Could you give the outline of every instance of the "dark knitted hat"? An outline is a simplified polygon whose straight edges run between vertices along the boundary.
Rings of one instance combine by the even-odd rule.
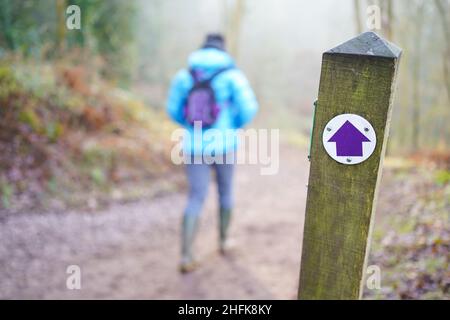
[[[221,50],[225,50],[225,40],[223,36],[223,35],[216,33],[212,33],[207,35],[205,41],[203,45],[203,48],[213,48]]]

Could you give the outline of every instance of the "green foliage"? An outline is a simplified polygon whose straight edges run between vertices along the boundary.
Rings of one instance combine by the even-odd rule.
[[[5,48],[12,50],[19,50],[28,54],[33,54],[42,48],[42,44],[44,44],[48,41],[52,41],[51,37],[54,32],[56,21],[56,17],[54,8],[55,0],[42,0],[38,1],[28,0],[17,1],[13,0],[0,0],[0,45]]]
[[[114,154],[112,151],[104,149],[99,146],[95,145],[90,148],[83,153],[83,160],[82,158],[83,163],[89,167],[98,166],[102,166],[100,167],[108,168],[111,164],[113,156],[114,158]]]
[[[105,58],[107,67],[103,70],[104,76],[117,78],[121,84],[127,84],[131,76],[130,70],[133,70],[135,59],[135,26],[136,4],[132,1],[110,0],[109,1],[97,0],[75,0],[70,3],[79,6],[82,11],[82,29],[69,31],[67,35],[67,41],[70,47],[85,47]]]
[[[98,185],[103,185],[106,183],[107,179],[105,173],[101,168],[97,167],[94,167],[90,172],[90,176],[93,181]]]
[[[57,194],[58,190],[58,186],[57,179],[54,177],[51,177],[47,183],[47,190],[53,194]]]
[[[18,86],[11,69],[10,67],[0,65],[0,101],[3,100],[18,90]]]
[[[36,132],[38,132],[39,131],[41,126],[41,122],[39,118],[35,112],[31,109],[25,109],[19,113],[19,121],[22,123],[27,125]]]
[[[450,171],[448,170],[440,170],[436,172],[435,176],[435,180],[437,184],[442,186],[447,184],[450,183]]]
[[[9,208],[11,204],[11,199],[14,192],[14,190],[13,186],[6,181],[2,180],[0,182],[0,188],[1,202],[3,207],[5,208]]]
[[[63,132],[63,128],[64,128],[62,124],[55,121],[52,121],[47,124],[45,129],[46,135],[48,139],[51,143],[55,143],[62,134]]]
[[[134,65],[135,47],[135,28],[134,24],[136,11],[134,1],[111,0],[107,1],[99,0],[77,0],[71,1],[57,0],[23,0],[19,1],[11,0],[0,0],[0,47],[6,50],[23,53],[28,56],[54,58],[59,55],[63,55],[73,48],[83,48],[94,55],[100,55],[105,61],[103,73],[106,77],[117,79],[120,84],[127,85],[131,77]],[[66,9],[69,4],[79,6],[81,10],[81,30],[67,30],[65,25],[66,21]]]

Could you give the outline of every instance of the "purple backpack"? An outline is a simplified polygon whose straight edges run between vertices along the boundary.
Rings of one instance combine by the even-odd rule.
[[[185,118],[189,124],[194,125],[194,122],[201,122],[202,127],[208,127],[215,123],[219,114],[220,109],[216,101],[214,90],[211,86],[212,80],[217,76],[229,68],[221,69],[212,74],[209,78],[200,81],[200,72],[193,70],[189,70],[194,81],[194,84],[188,95],[184,111],[185,111]]]

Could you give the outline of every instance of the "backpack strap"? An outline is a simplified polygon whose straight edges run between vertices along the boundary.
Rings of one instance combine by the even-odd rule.
[[[189,72],[191,76],[194,81],[195,85],[196,84],[200,82],[200,80],[198,76],[198,72],[195,70],[191,68],[190,70],[189,68]]]
[[[224,67],[226,68],[222,68],[216,71],[216,72],[211,75],[207,81],[210,82],[219,75],[222,74],[222,73],[232,69],[232,67]]]
[[[200,83],[204,83],[205,84],[210,83],[215,78],[222,73],[229,70],[233,69],[235,67],[224,67],[226,68],[222,68],[213,73],[210,77],[204,80],[200,80],[199,77],[199,75],[197,71],[191,68],[190,70],[189,68],[189,74],[190,72],[191,76],[196,84]]]

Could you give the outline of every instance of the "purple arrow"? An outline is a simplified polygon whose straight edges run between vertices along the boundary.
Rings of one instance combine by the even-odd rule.
[[[337,156],[350,156],[361,157],[363,156],[362,145],[363,142],[370,142],[370,140],[357,129],[351,122],[347,120],[327,142],[335,142],[336,144]]]

